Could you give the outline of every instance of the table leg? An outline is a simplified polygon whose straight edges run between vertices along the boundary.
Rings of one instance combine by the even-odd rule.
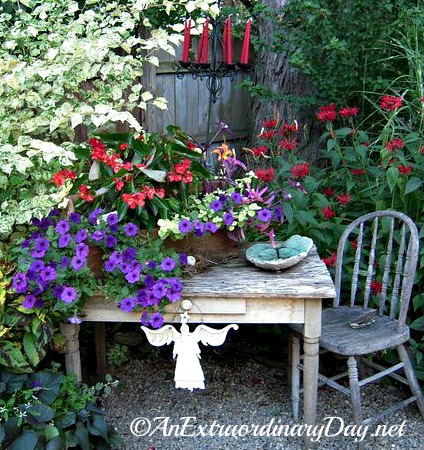
[[[319,365],[319,340],[321,332],[321,314],[322,302],[318,299],[305,299],[305,306],[304,342],[304,362],[303,378],[304,412],[304,423],[310,425],[316,424],[317,414],[318,373]]]
[[[61,323],[60,328],[61,333],[65,336],[66,340],[65,355],[65,369],[67,374],[75,374],[77,378],[77,381],[82,381],[81,364],[80,354],[79,347],[79,332],[80,326],[79,324]]]
[[[95,346],[96,356],[97,372],[97,376],[99,380],[103,380],[106,373],[106,353],[105,330],[105,322],[95,322]]]

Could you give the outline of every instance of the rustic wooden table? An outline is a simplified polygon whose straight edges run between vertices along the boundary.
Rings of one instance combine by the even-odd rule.
[[[304,323],[304,352],[303,391],[304,424],[315,424],[316,420],[319,352],[319,341],[321,329],[321,319],[322,299],[332,298],[336,295],[333,282],[327,269],[314,248],[304,260],[292,267],[280,272],[264,271],[253,266],[243,259],[234,259],[225,264],[219,264],[203,272],[184,280],[183,300],[189,300],[192,304],[189,311],[190,323],[286,324],[293,323]],[[106,301],[102,294],[88,300],[85,310],[85,321],[96,322],[96,347],[98,367],[101,373],[104,369],[105,357],[105,322],[140,322],[140,313],[126,313],[119,309],[113,301]],[[81,380],[81,365],[79,351],[78,334],[80,325],[66,324],[61,328],[67,339],[66,370],[70,373],[75,373]],[[182,311],[181,302],[168,306],[165,316],[166,322],[179,322]]]

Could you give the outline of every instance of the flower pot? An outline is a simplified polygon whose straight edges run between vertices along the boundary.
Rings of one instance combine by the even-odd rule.
[[[93,273],[96,279],[100,279],[104,278],[103,265],[103,260],[104,250],[99,247],[95,245],[91,244],[89,247],[89,253],[87,259],[87,264],[90,269]]]

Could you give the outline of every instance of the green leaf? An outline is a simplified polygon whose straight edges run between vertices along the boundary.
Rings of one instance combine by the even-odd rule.
[[[104,417],[96,414],[92,422],[88,427],[91,434],[98,436],[100,436],[106,439],[107,435],[107,425],[105,420]]]
[[[141,169],[142,174],[143,173],[147,176],[155,181],[160,182],[164,182],[166,178],[166,172],[161,170]]]
[[[424,316],[422,316],[420,317],[411,323],[410,328],[421,331],[424,331]]]
[[[32,333],[31,333],[26,332],[23,338],[23,344],[24,350],[30,362],[33,366],[37,366],[40,362],[40,358],[35,337]]]
[[[61,450],[68,447],[65,446],[65,441],[63,437],[64,436],[56,436],[48,442],[46,446],[46,450]]]
[[[38,437],[35,431],[25,430],[20,436],[16,438],[8,448],[8,450],[33,450],[36,446],[38,441]]]
[[[392,193],[396,186],[397,182],[399,178],[399,172],[397,168],[392,166],[387,169],[386,174],[386,179],[389,187],[390,193],[391,191]]]
[[[418,189],[422,186],[423,182],[419,178],[415,177],[411,177],[407,182],[406,184],[404,193],[405,195],[410,193]]]
[[[44,428],[47,422],[51,421],[54,417],[55,413],[53,409],[48,406],[44,404],[32,404],[27,410],[27,422],[35,427],[40,428]]]
[[[54,438],[58,436],[59,436],[59,430],[53,425],[48,424],[44,429],[44,434],[47,440],[50,441]]]
[[[90,450],[89,441],[89,434],[88,430],[82,423],[78,423],[76,427],[75,436],[76,440],[81,448],[83,449],[81,450]]]

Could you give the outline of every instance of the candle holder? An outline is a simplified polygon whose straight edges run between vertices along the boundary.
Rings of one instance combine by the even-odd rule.
[[[192,61],[179,61],[173,64],[172,66],[178,79],[182,79],[187,75],[191,75],[193,79],[206,80],[206,86],[210,94],[210,99],[214,104],[219,97],[219,93],[222,87],[222,78],[229,78],[232,83],[239,74],[253,74],[253,68],[252,64],[232,63],[222,61],[222,56],[224,51],[222,37],[222,21],[218,19],[208,18],[209,22],[212,26],[209,38],[209,45],[211,57],[210,62],[203,63]]]

